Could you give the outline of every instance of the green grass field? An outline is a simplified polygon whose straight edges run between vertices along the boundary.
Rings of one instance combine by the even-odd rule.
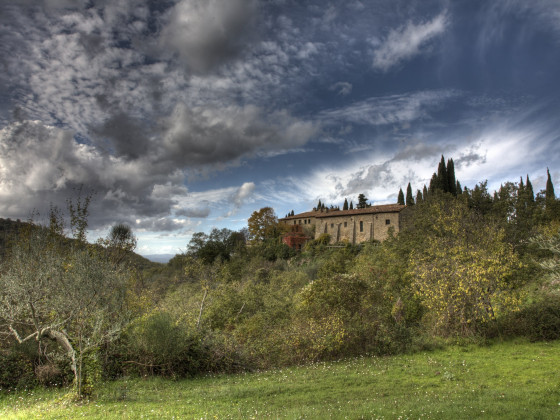
[[[560,418],[560,341],[546,343],[509,342],[483,347],[473,345],[392,357],[368,357],[255,373],[216,376],[176,381],[157,378],[143,379],[124,379],[104,384],[92,400],[80,403],[73,402],[65,390],[44,390],[14,391],[0,394],[0,419],[37,418],[60,419],[93,418],[140,419],[246,419],[277,418],[300,419],[377,419],[465,419],[469,418],[546,419]]]

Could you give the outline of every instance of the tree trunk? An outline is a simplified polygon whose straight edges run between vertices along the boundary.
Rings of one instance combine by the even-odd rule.
[[[67,336],[63,332],[50,330],[45,330],[41,335],[49,338],[55,341],[65,349],[70,357],[71,361],[71,367],[74,377],[76,384],[78,384],[78,373],[76,356],[76,352],[69,340]]]

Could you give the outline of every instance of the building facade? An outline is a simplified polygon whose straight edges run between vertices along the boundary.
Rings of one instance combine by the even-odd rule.
[[[356,244],[372,240],[383,241],[389,236],[389,232],[392,228],[394,233],[398,233],[401,227],[401,211],[407,206],[396,204],[371,206],[361,209],[346,210],[326,209],[302,213],[278,220],[282,223],[293,226],[300,226],[304,231],[311,232],[313,237],[317,239],[323,234],[329,234],[331,243],[345,242]]]

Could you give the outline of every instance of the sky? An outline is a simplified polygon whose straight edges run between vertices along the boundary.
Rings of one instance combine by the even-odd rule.
[[[270,205],[281,218],[289,212],[308,212],[318,201],[341,206],[345,198],[353,202],[363,192],[372,204],[396,203],[398,191],[410,182],[414,193],[428,183],[442,155],[454,160],[457,179],[469,189],[487,179],[490,192],[504,183],[529,175],[536,192],[545,187],[547,167],[556,186],[560,179],[560,4],[559,0],[339,0],[0,0],[0,218],[45,218],[51,206],[63,207],[82,187],[82,194],[92,193],[88,238],[103,237],[114,223],[129,223],[138,239],[137,252],[143,255],[184,253],[192,234],[217,228],[242,229],[253,211]]]

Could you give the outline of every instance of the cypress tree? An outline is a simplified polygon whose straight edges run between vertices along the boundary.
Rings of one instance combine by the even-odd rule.
[[[456,181],[455,173],[454,168],[454,164],[453,159],[449,159],[447,163],[447,184],[448,192],[452,193],[455,196],[457,196]]]
[[[412,190],[410,182],[409,181],[407,188],[406,201],[406,205],[409,206],[414,205],[414,199],[412,194]]]
[[[349,205],[347,200],[346,197],[343,205],[343,210],[347,210],[349,209]]]
[[[528,175],[527,173],[526,180],[526,193],[527,199],[529,203],[533,203],[535,200],[533,188]]]
[[[321,210],[322,208],[322,204],[320,198],[317,205],[317,210]]]
[[[353,205],[353,201],[351,201],[350,204],[349,209],[352,210],[354,209]]]
[[[436,188],[441,190],[444,192],[449,192],[447,173],[447,171],[444,157],[442,154],[441,160],[438,166],[437,179],[437,183]]]
[[[418,204],[423,202],[422,192],[419,190],[417,190],[416,199],[416,203]]]
[[[461,185],[459,181],[457,179],[456,184],[456,191],[457,195],[461,195],[463,193]]]
[[[546,202],[551,202],[555,200],[555,195],[553,183],[552,184],[550,173],[548,167],[547,170],[547,178],[545,194]]]
[[[425,184],[424,183],[423,190],[423,201],[426,201],[428,198],[428,190]]]
[[[429,185],[429,191],[432,195],[434,193],[437,188],[438,190],[438,178],[436,173],[433,173]]]
[[[398,196],[397,203],[401,205],[404,205],[405,203],[404,192],[403,194],[402,187],[399,191]]]

